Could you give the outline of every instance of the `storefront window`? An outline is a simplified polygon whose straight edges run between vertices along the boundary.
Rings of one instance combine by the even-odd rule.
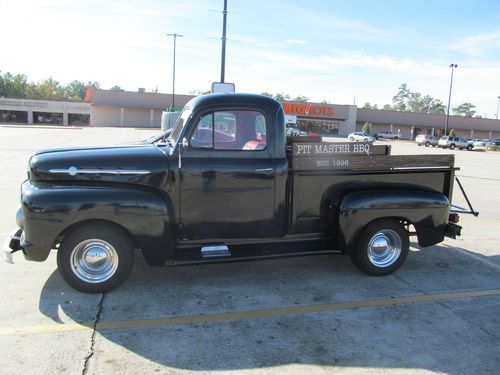
[[[315,120],[309,119],[298,119],[296,126],[300,131],[305,132],[309,135],[316,135],[325,136],[334,135],[338,135],[339,130],[340,126],[340,122],[336,121]]]

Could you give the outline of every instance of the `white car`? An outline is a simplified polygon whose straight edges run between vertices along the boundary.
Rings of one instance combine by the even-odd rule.
[[[482,147],[486,146],[486,144],[485,140],[477,139],[472,139],[467,141],[472,144],[475,147]]]
[[[347,137],[350,141],[371,142],[375,142],[375,138],[366,133],[362,132],[352,132],[354,133],[350,133]]]
[[[387,131],[383,131],[375,135],[376,138],[378,139],[382,138],[389,139],[397,139],[395,140],[401,139],[401,134],[399,133],[395,133],[389,130]]]
[[[439,141],[438,143],[439,147],[444,148],[450,148],[450,150],[455,150],[453,149],[458,148],[461,150],[466,149],[470,152],[472,150],[474,146],[470,143],[468,143],[465,139],[461,137],[451,136],[442,136]]]

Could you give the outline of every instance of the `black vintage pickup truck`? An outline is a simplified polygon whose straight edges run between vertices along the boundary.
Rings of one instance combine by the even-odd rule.
[[[350,255],[355,265],[370,275],[388,275],[400,267],[409,252],[409,235],[417,234],[419,246],[429,246],[460,234],[457,215],[449,212],[455,171],[453,155],[391,156],[389,147],[363,143],[328,143],[312,137],[287,138],[282,107],[279,102],[264,96],[244,94],[212,94],[197,97],[187,104],[172,131],[147,143],[103,148],[80,148],[45,150],[35,153],[29,161],[28,178],[22,186],[21,207],[17,214],[18,231],[8,240],[5,257],[12,262],[12,253],[21,249],[27,260],[44,261],[52,249],[57,250],[57,264],[62,277],[74,288],[87,292],[106,292],[122,284],[132,269],[135,249],[141,249],[147,263],[153,265],[170,265],[269,257],[340,252]]]

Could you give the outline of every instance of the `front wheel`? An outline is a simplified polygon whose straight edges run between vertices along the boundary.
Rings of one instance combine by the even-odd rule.
[[[80,291],[90,293],[102,293],[110,291],[123,283],[131,272],[134,259],[134,250],[130,239],[126,232],[117,227],[105,225],[90,224],[77,228],[64,237],[60,245],[57,256],[58,269],[63,279],[71,286]]]
[[[473,147],[472,145],[468,145],[467,148],[468,151],[472,151]]]
[[[350,141],[354,141],[354,137],[350,137],[350,139],[349,137]]]
[[[359,240],[356,246],[351,252],[351,258],[354,264],[365,273],[375,276],[382,276],[391,274],[401,266],[407,257],[409,250],[409,237],[407,231],[400,222],[394,219],[381,219],[368,224],[363,231]]]

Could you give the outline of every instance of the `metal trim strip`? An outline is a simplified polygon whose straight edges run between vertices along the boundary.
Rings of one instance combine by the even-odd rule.
[[[144,175],[152,173],[148,170],[135,170],[113,169],[79,169],[75,167],[71,167],[66,169],[50,169],[48,172],[58,174],[68,174],[74,176],[77,174],[102,174],[123,175]]]

